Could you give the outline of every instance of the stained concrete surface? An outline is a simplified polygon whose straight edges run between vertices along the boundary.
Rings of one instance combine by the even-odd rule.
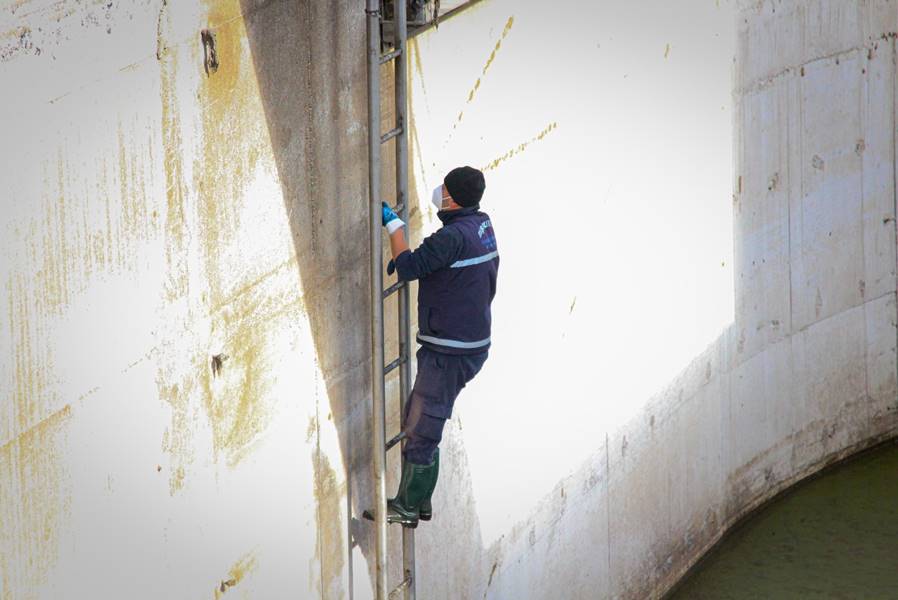
[[[15,145],[3,144],[4,230],[0,271],[6,290],[0,365],[11,401],[0,404],[0,598],[84,597],[171,597],[229,594],[363,599],[370,591],[370,525],[357,517],[370,504],[367,131],[364,10],[355,2],[226,1],[182,2],[136,0],[119,2],[15,2],[0,12],[0,78],[22,93],[5,97],[0,123]],[[449,437],[446,455],[458,454],[459,475],[447,468],[444,489],[463,484],[464,452]],[[384,129],[392,119],[389,71],[384,67]],[[395,352],[395,305],[387,303],[388,352]],[[384,152],[384,196],[392,192],[390,146]],[[209,39],[215,43],[216,68],[203,64]],[[148,567],[155,575],[135,590],[129,587]],[[397,415],[394,379],[388,386],[393,417]],[[397,549],[398,529],[390,530],[391,549]],[[399,564],[391,561],[392,580],[399,580]]]
[[[898,598],[898,444],[893,442],[829,470],[777,498],[741,524],[699,564],[696,570],[668,597],[673,600],[780,598],[880,598]]]

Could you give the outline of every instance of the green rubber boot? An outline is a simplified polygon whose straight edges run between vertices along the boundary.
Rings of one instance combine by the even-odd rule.
[[[400,523],[405,527],[416,528],[419,521],[419,508],[430,487],[431,473],[434,467],[433,462],[429,465],[420,465],[412,463],[406,461],[403,466],[400,482],[396,497],[387,500],[387,523]],[[370,520],[374,520],[374,512],[366,509],[363,513],[363,517]]]
[[[436,486],[439,473],[439,451],[438,447],[435,451],[432,465],[432,469],[430,473],[431,478],[427,492],[421,503],[419,511],[419,516],[421,520],[428,521],[432,519],[432,505],[431,498]]]

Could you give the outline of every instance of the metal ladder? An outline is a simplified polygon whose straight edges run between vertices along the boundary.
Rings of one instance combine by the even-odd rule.
[[[375,599],[380,600],[396,600],[404,593],[404,600],[414,600],[416,596],[414,530],[402,526],[403,581],[387,594],[387,532],[386,509],[386,451],[404,439],[403,432],[386,443],[385,426],[385,385],[387,374],[399,367],[400,397],[400,417],[410,390],[410,305],[408,284],[400,281],[384,290],[381,191],[381,145],[395,139],[396,184],[397,204],[394,211],[408,224],[408,165],[406,47],[407,35],[406,0],[393,0],[393,50],[383,54],[381,48],[382,0],[366,0],[367,34],[369,164],[371,320],[372,365],[371,378],[373,410],[373,456],[375,532]],[[392,60],[394,68],[395,94],[395,127],[386,133],[380,134],[380,66]],[[398,293],[399,357],[384,366],[384,339],[383,302],[394,293]]]

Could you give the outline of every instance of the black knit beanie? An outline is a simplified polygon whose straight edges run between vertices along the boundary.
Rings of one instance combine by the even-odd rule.
[[[469,207],[477,205],[480,201],[485,189],[485,180],[482,172],[469,166],[454,168],[444,177],[444,183],[448,191],[455,203],[463,207]]]

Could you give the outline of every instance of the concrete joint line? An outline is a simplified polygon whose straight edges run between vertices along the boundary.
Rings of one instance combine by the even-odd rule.
[[[848,307],[838,312],[823,318],[817,320],[802,327],[784,334],[782,338],[770,343],[755,351],[742,357],[737,356],[731,368],[726,373],[749,361],[761,353],[778,344],[788,340],[795,335],[799,334],[818,324],[843,314],[847,311],[853,310],[891,295],[896,295],[896,291],[892,290],[884,293],[876,297],[864,299],[862,302]]]
[[[789,66],[771,76],[756,80],[747,86],[737,88],[736,92],[741,95],[748,96],[767,89],[776,83],[785,76],[791,75],[805,67],[813,65],[819,62],[836,59],[840,59],[856,52],[863,50],[872,50],[875,44],[880,41],[884,41],[894,34],[889,33],[886,38],[876,40],[870,43],[834,53],[818,57],[797,65]]]

